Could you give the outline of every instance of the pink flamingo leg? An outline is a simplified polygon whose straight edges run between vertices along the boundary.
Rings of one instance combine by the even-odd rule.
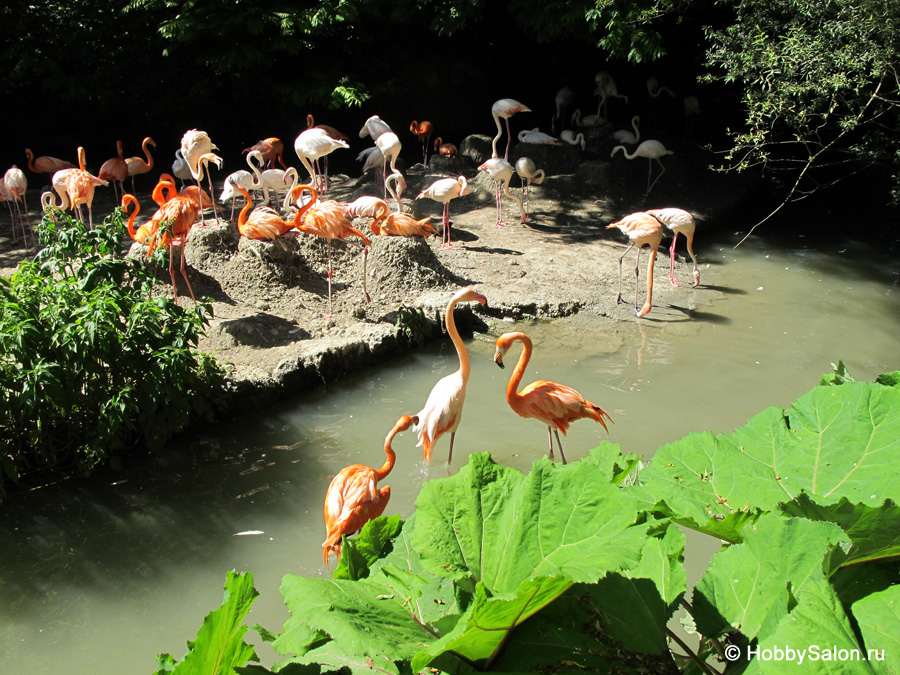
[[[443,225],[443,233],[445,240],[442,244],[442,248],[451,248],[455,245],[451,241],[450,234],[449,211],[449,202],[444,204],[444,208],[442,221]]]
[[[677,239],[678,234],[676,232],[673,237],[672,243],[670,249],[670,272],[669,277],[670,283],[674,286],[680,286],[674,274],[675,250]]]

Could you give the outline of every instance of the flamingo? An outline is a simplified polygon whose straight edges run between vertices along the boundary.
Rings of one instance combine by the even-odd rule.
[[[182,155],[187,164],[191,174],[199,186],[203,176],[204,166],[206,171],[209,182],[210,194],[214,193],[211,176],[208,170],[208,162],[213,161],[218,169],[222,167],[223,159],[211,151],[219,148],[211,140],[206,132],[193,129],[185,133],[181,141],[181,148]],[[202,224],[206,225],[202,210],[200,214]]]
[[[65,179],[65,189],[73,210],[77,209],[78,216],[83,222],[83,215],[80,208],[82,204],[86,204],[89,212],[89,226],[93,226],[91,208],[96,185],[108,186],[108,182],[89,173],[85,168],[85,151],[83,147],[78,147],[79,168],[66,170]]]
[[[127,193],[123,195],[121,206],[122,212],[129,216],[126,225],[129,234],[136,243],[143,244],[150,235],[155,233],[158,224],[151,221],[146,222],[136,231],[134,228],[134,221],[136,217],[140,212],[140,204],[138,200],[134,195]],[[129,214],[129,205],[135,205],[135,210]]]
[[[621,292],[622,278],[622,259],[637,244],[637,253],[635,269],[635,279],[636,285],[634,306],[635,316],[639,318],[650,312],[652,305],[653,273],[656,255],[662,240],[663,232],[662,223],[648,213],[638,212],[629,215],[617,222],[608,225],[606,229],[617,228],[627,235],[630,243],[619,259],[619,286],[617,300],[617,304],[624,303]],[[647,295],[645,303],[639,312],[637,306],[637,285],[639,273],[639,263],[641,248],[645,245],[649,245],[651,249],[647,273]]]
[[[395,463],[396,454],[392,447],[394,436],[419,422],[416,416],[402,415],[384,440],[384,450],[387,458],[381,468],[377,470],[369,466],[358,464],[351,465],[341,470],[331,482],[326,493],[324,504],[324,516],[327,536],[323,545],[323,561],[327,569],[331,552],[340,560],[342,545],[342,537],[351,535],[360,530],[365,523],[376,518],[382,514],[390,498],[391,490],[389,486],[378,488],[378,483],[390,473]]]
[[[241,235],[249,239],[260,240],[273,240],[295,228],[306,212],[313,204],[315,200],[315,192],[310,185],[292,186],[289,197],[294,200],[298,199],[303,191],[310,191],[314,196],[296,211],[292,220],[286,221],[273,209],[267,206],[259,206],[247,215],[252,205],[252,201],[249,191],[240,185],[235,185],[235,189],[245,198],[245,204],[238,217],[237,227]]]
[[[400,171],[396,171],[389,175],[385,182],[388,191],[390,192],[396,203],[396,210],[401,212],[401,197],[407,186],[405,179]],[[394,185],[396,182],[396,188]]]
[[[349,218],[367,217],[374,219],[378,218],[382,205],[386,216],[388,209],[388,204],[382,199],[374,196],[364,195],[345,205],[345,210]]]
[[[542,132],[541,133],[537,127],[531,130],[521,130],[518,135],[518,140],[523,143],[561,146],[562,144],[559,139]]]
[[[546,380],[538,380],[528,385],[520,393],[518,390],[525,370],[531,357],[533,347],[531,339],[522,331],[504,333],[496,341],[496,349],[494,361],[500,368],[504,368],[503,358],[514,342],[518,341],[522,343],[523,350],[507,386],[506,399],[513,411],[522,417],[535,419],[547,425],[549,438],[549,456],[552,462],[554,458],[553,437],[555,433],[563,465],[566,461],[559,436],[559,430],[565,435],[572,421],[584,418],[592,419],[600,423],[609,432],[604,419],[612,421],[607,412],[600,407],[588,401],[576,390],[565,385]]]
[[[478,171],[485,171],[492,179],[496,184],[497,220],[494,227],[501,227],[506,224],[502,219],[502,191],[505,191],[506,195],[517,201],[523,224],[526,220],[526,215],[522,200],[518,195],[510,193],[509,188],[509,183],[514,171],[513,166],[505,160],[500,158],[492,158],[487,160],[478,167]]]
[[[566,107],[574,102],[575,98],[575,93],[571,88],[566,86],[559,89],[555,97],[556,114],[551,121],[551,130],[555,133],[557,122],[561,126]]]
[[[329,311],[323,318],[333,317],[332,286],[332,239],[338,239],[345,240],[351,236],[359,237],[363,242],[362,248],[364,259],[363,282],[363,297],[366,302],[372,301],[366,289],[366,269],[368,249],[371,244],[369,239],[359,230],[352,225],[346,214],[346,206],[332,200],[310,202],[311,206],[302,220],[295,220],[295,226],[299,231],[325,238],[327,242],[328,260],[328,293]]]
[[[580,109],[576,109],[573,113],[571,121],[575,126],[584,127],[596,127],[601,126],[606,123],[606,120],[598,114],[593,114],[583,117]]]
[[[455,179],[451,178],[439,179],[433,183],[419,194],[416,199],[427,197],[443,204],[442,231],[442,248],[449,248],[454,247],[450,240],[449,202],[453,199],[471,193],[465,176],[460,176]]]
[[[611,75],[605,71],[600,71],[595,76],[595,84],[598,86],[594,93],[600,97],[597,113],[598,117],[603,109],[603,116],[606,117],[607,111],[607,100],[610,98],[619,98],[624,99],[625,105],[629,104],[627,95],[619,94],[617,90],[617,86]]]
[[[524,202],[524,208],[526,212],[526,218],[527,220],[528,197],[529,188],[531,183],[540,184],[542,183],[546,175],[543,169],[538,170],[534,161],[527,157],[521,157],[516,162],[515,169],[522,182],[522,187]]]
[[[254,174],[245,170],[239,170],[227,176],[224,182],[222,192],[218,200],[223,203],[228,200],[231,200],[232,208],[229,220],[234,222],[234,210],[235,202],[238,192],[237,188],[242,187],[247,190],[255,190],[258,186]]]
[[[98,173],[98,177],[113,184],[116,201],[120,199],[116,191],[116,183],[118,183],[124,197],[124,181],[129,175],[127,163],[123,155],[122,142],[118,139],[116,143],[118,156],[107,160],[102,164]]]
[[[620,145],[613,148],[610,157],[612,158],[618,150],[622,150],[626,158],[630,160],[639,157],[644,157],[648,158],[648,186],[645,196],[649,196],[650,192],[655,184],[666,170],[660,158],[664,156],[674,154],[674,151],[666,149],[660,141],[651,139],[641,142],[633,153],[629,154],[628,150],[624,146]],[[649,182],[652,175],[652,162],[655,158],[662,170],[652,184]]]
[[[381,134],[392,131],[391,130],[390,126],[386,123],[377,115],[373,115],[367,119],[364,125],[359,132],[359,137],[362,138],[369,136],[375,141]]]
[[[634,116],[631,121],[633,132],[626,129],[619,129],[613,133],[613,138],[617,143],[632,144],[637,144],[640,139],[640,131],[639,126],[640,120],[640,116]]]
[[[283,161],[283,142],[278,138],[274,137],[270,137],[260,141],[249,147],[242,150],[242,154],[253,152],[259,152],[263,158],[263,166],[267,165],[271,168],[274,168],[276,160],[286,171],[287,168]]]
[[[497,134],[492,141],[492,157],[499,157],[496,146],[502,134],[502,129],[500,123],[501,117],[505,120],[507,132],[508,140],[504,159],[508,159],[508,154],[512,136],[509,125],[509,118],[513,115],[520,112],[529,112],[532,110],[520,102],[513,99],[508,98],[498,100],[493,104],[491,112],[497,128]]]
[[[192,177],[190,169],[184,157],[180,148],[175,151],[175,160],[171,166],[173,175],[182,181],[182,187],[184,182]]]
[[[435,444],[443,434],[450,432],[450,448],[448,456],[448,468],[451,462],[455,434],[459,426],[466,393],[466,387],[470,373],[470,365],[467,351],[455,325],[454,310],[458,302],[478,302],[483,306],[488,305],[485,296],[469,287],[458,291],[450,300],[446,308],[445,319],[446,327],[458,355],[460,366],[457,371],[439,380],[432,389],[422,410],[417,415],[419,421],[416,426],[419,441],[416,447],[423,447],[424,459],[431,464],[431,457]]]
[[[646,84],[647,90],[650,96],[655,99],[665,92],[674,98],[676,94],[671,89],[665,86],[660,87],[657,76],[652,76],[646,80]]]
[[[586,143],[584,135],[582,132],[576,134],[572,131],[567,129],[561,132],[560,137],[561,140],[571,145],[580,145],[583,152],[586,147]]]
[[[70,162],[51,156],[42,156],[35,159],[33,153],[30,149],[26,148],[25,150],[27,161],[27,167],[31,172],[38,173],[48,173],[52,174],[63,169],[72,169],[77,167]]]
[[[28,226],[28,230],[33,232],[31,227],[26,198],[27,186],[27,179],[23,171],[14,165],[5,172],[3,180],[4,187],[7,195],[13,199],[22,233],[22,240],[25,242],[26,248],[30,248],[28,241],[24,223],[27,222]],[[25,216],[24,221],[19,204],[20,198],[23,203]],[[12,243],[16,243],[19,240],[14,238]]]
[[[200,185],[205,171],[209,181],[210,190],[209,194],[213,194],[213,187],[208,167],[210,162],[214,163],[220,169],[224,161],[221,157],[212,152],[201,154],[197,162],[197,168],[196,173],[192,168],[192,174],[197,180],[197,185],[183,188],[182,191],[192,190],[187,194],[193,194],[192,188],[196,188],[197,192],[198,205],[200,209],[201,224],[205,226],[205,220],[203,216],[203,210],[211,207],[215,208],[215,205],[211,198],[202,189]]]
[[[457,147],[451,143],[444,143],[442,137],[437,137],[434,142],[434,150],[438,152],[443,157],[451,159],[456,157],[458,152]]]
[[[395,212],[388,215],[381,215],[374,220],[370,226],[374,234],[384,236],[419,236],[426,237],[432,234],[437,234],[436,229],[429,224],[430,217],[417,220],[409,214],[404,212]]]
[[[664,227],[673,232],[673,238],[670,250],[670,271],[669,275],[670,283],[675,286],[679,285],[674,274],[674,268],[675,250],[678,234],[682,233],[685,237],[688,251],[693,263],[693,287],[699,286],[699,274],[696,257],[693,251],[692,244],[695,228],[695,222],[693,216],[685,210],[676,208],[650,209],[648,213],[662,223]]]
[[[691,138],[693,131],[693,120],[694,116],[700,114],[700,105],[699,100],[696,96],[690,95],[684,98],[683,102],[683,106],[685,118],[685,131],[684,136],[687,138]]]
[[[433,132],[433,124],[428,121],[419,122],[415,120],[410,124],[410,131],[416,135],[419,139],[423,148],[423,163],[427,166],[428,145]]]
[[[255,188],[263,191],[265,202],[269,202],[269,190],[274,191],[276,204],[278,200],[278,190],[284,190],[289,193],[299,182],[299,176],[297,170],[291,167],[286,170],[274,169],[268,169],[262,172],[260,167],[264,164],[264,156],[258,151],[252,151],[247,154],[247,162],[255,175]],[[255,164],[254,159],[259,159],[259,165]],[[291,201],[286,198],[286,202]]]
[[[66,187],[66,179],[71,172],[79,170],[76,168],[62,169],[54,173],[51,180],[53,190],[57,193],[60,199],[60,203],[59,208],[65,211],[70,209],[70,203]]]
[[[132,188],[134,193],[134,176],[147,173],[154,167],[154,160],[149,150],[149,146],[156,148],[157,144],[151,137],[144,137],[142,144],[142,149],[146,159],[136,156],[125,159],[128,170],[128,174],[132,180]]]
[[[307,114],[307,128],[318,128],[324,130],[332,138],[338,140],[343,140],[349,143],[349,137],[330,125],[322,124],[315,125],[315,121],[312,114]],[[324,158],[324,164],[325,168],[324,172],[325,180],[325,185],[327,188],[328,180],[328,158],[327,154]],[[318,160],[316,160],[316,170],[319,170]]]
[[[383,156],[382,173],[385,182],[384,189],[384,196],[386,199],[387,193],[387,173],[386,168],[389,160],[392,174],[398,171],[396,167],[396,162],[400,152],[402,145],[396,133],[390,131],[381,134],[375,141],[377,147],[381,152]]]
[[[314,168],[314,162],[321,157],[323,157],[340,148],[349,148],[349,144],[344,140],[332,138],[323,128],[312,127],[302,132],[296,139],[294,145],[295,151],[302,163],[309,173],[311,184],[318,189],[318,175]],[[327,191],[327,177],[324,187]]]

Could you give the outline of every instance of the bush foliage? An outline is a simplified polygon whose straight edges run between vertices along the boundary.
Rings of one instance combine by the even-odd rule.
[[[194,350],[211,314],[209,305],[181,308],[168,298],[151,295],[155,278],[144,263],[121,256],[125,230],[119,209],[94,229],[57,211],[44,219],[38,229],[43,248],[31,261],[23,261],[10,279],[0,279],[0,468],[7,478],[48,469],[87,470],[121,450],[143,443],[154,449],[187,424],[192,416],[209,413],[222,374],[212,358]]]

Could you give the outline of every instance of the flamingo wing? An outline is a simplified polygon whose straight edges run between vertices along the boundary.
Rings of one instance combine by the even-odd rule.
[[[537,419],[548,425],[557,429],[565,434],[571,422],[583,418],[594,419],[608,430],[603,417],[610,418],[603,409],[588,401],[576,390],[565,385],[545,380],[539,380],[527,386],[517,397],[517,403],[513,408],[520,416]]]
[[[466,383],[460,370],[438,381],[432,390],[423,408],[417,415],[419,422],[416,428],[419,440],[417,447],[423,447],[424,456],[429,462],[436,441],[444,434],[448,432],[454,433],[459,426],[466,392]]]

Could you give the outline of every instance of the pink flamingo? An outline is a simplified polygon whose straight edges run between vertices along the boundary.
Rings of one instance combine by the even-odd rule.
[[[442,249],[450,248],[455,245],[451,243],[449,213],[449,204],[452,199],[469,194],[470,190],[465,176],[460,176],[456,179],[450,178],[440,179],[436,181],[418,195],[416,199],[427,197],[443,204],[442,231]]]
[[[502,191],[505,191],[506,195],[516,201],[519,206],[522,223],[526,222],[526,213],[523,204],[522,199],[517,195],[510,193],[509,188],[509,183],[514,171],[513,167],[510,163],[503,159],[495,157],[488,160],[478,167],[478,171],[484,171],[493,179],[496,185],[497,220],[494,227],[501,227],[506,224],[502,219]]]
[[[25,228],[25,221],[28,226],[28,231],[32,232],[32,240],[33,238],[33,232],[31,227],[26,198],[27,186],[27,179],[23,171],[14,165],[6,171],[3,180],[4,187],[7,195],[15,202],[15,206],[22,234],[22,240],[24,241],[26,248],[30,248]],[[23,220],[22,210],[19,205],[20,198],[22,200],[25,216]],[[16,243],[20,240],[14,238],[12,243]]]
[[[108,182],[89,173],[85,168],[85,151],[83,147],[78,147],[79,168],[66,170],[65,179],[65,189],[73,210],[77,209],[78,218],[83,221],[83,215],[81,209],[81,204],[86,204],[89,212],[89,224],[92,228],[92,204],[96,185],[108,186]]]
[[[136,156],[130,157],[125,159],[128,170],[128,175],[131,176],[133,193],[135,191],[134,184],[134,176],[148,173],[154,166],[154,159],[150,153],[149,146],[156,148],[156,142],[150,137],[145,137],[142,143],[142,149],[146,158]]]
[[[485,296],[471,288],[467,287],[457,292],[449,301],[445,314],[445,324],[458,356],[460,366],[457,371],[439,380],[432,389],[421,412],[417,416],[420,422],[416,426],[419,441],[417,445],[423,447],[424,459],[430,463],[433,450],[438,438],[450,431],[450,448],[448,456],[448,468],[451,462],[455,434],[459,426],[466,393],[466,387],[470,372],[470,364],[467,350],[455,324],[454,309],[459,302],[478,302],[484,306],[488,305]]]
[[[499,157],[496,146],[502,134],[502,129],[500,123],[501,117],[505,120],[507,132],[508,140],[504,159],[508,159],[508,153],[512,137],[509,125],[509,118],[513,115],[520,112],[529,112],[532,110],[520,102],[513,99],[508,98],[496,101],[492,106],[492,115],[497,127],[497,135],[493,138],[492,145],[492,157]]]
[[[118,139],[116,143],[118,156],[107,160],[102,164],[98,173],[98,177],[113,184],[116,201],[119,201],[119,194],[116,190],[116,184],[118,183],[124,197],[124,181],[129,175],[127,163],[123,155],[122,141]]]
[[[699,272],[697,266],[697,261],[692,247],[692,243],[695,230],[695,222],[693,216],[685,210],[676,208],[649,209],[647,212],[659,221],[668,229],[673,232],[673,238],[670,250],[670,271],[669,275],[670,283],[675,286],[679,285],[674,274],[674,267],[675,251],[678,234],[682,233],[685,237],[688,251],[693,263],[693,287],[699,286]]]
[[[35,159],[31,150],[26,147],[27,168],[34,173],[48,173],[52,174],[63,169],[72,169],[77,167],[70,162],[51,156],[42,156]]]
[[[295,151],[302,163],[309,173],[311,184],[318,189],[319,185],[318,175],[314,167],[315,161],[340,148],[349,148],[349,144],[344,140],[332,138],[323,128],[314,127],[306,130],[297,137],[294,145]],[[325,187],[327,190],[327,179]]]
[[[622,261],[631,248],[637,245],[637,253],[635,271],[635,279],[636,285],[634,306],[635,316],[639,318],[650,312],[652,306],[653,272],[656,255],[662,240],[663,232],[662,223],[648,213],[642,212],[637,212],[607,226],[607,229],[617,228],[627,235],[630,243],[619,259],[619,282],[617,304],[624,303],[621,292],[622,282]],[[647,273],[647,295],[645,303],[639,312],[637,302],[640,250],[645,245],[649,245],[651,249]]]

